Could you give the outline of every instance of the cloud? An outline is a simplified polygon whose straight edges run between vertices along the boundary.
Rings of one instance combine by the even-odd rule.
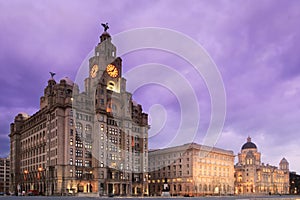
[[[5,138],[9,131],[9,125],[17,113],[24,110],[33,113],[39,108],[39,98],[42,94],[49,78],[49,71],[56,72],[58,78],[68,76],[73,79],[83,59],[98,42],[99,36],[102,30],[100,22],[109,22],[110,27],[109,32],[113,34],[133,28],[153,26],[174,29],[187,35],[202,44],[217,65],[221,73],[227,93],[227,115],[224,131],[217,145],[229,149],[233,149],[237,153],[249,134],[261,149],[265,161],[277,164],[281,156],[286,156],[294,170],[300,171],[296,164],[300,162],[299,157],[295,149],[299,149],[297,137],[299,126],[297,121],[300,117],[299,108],[300,103],[299,92],[300,39],[299,16],[299,0],[251,1],[190,1],[186,2],[178,1],[113,1],[109,2],[92,0],[87,3],[79,1],[40,1],[32,0],[24,2],[13,0],[0,2],[0,64],[1,68],[0,83],[0,89],[2,97],[0,101],[0,135]],[[134,52],[123,57],[124,69],[129,69],[134,66],[151,62],[158,62],[175,68],[188,80],[197,93],[201,114],[199,134],[204,134],[210,119],[210,97],[204,82],[185,62],[175,56],[160,52],[155,52]],[[164,135],[173,134],[172,124],[177,127],[178,105],[172,95],[156,100],[151,93],[156,91],[160,94],[167,92],[159,88],[154,88],[148,91],[138,92],[133,96],[141,103],[146,110],[154,103],[160,101],[166,104],[169,118],[168,125],[163,131]],[[2,140],[6,142],[1,144],[1,152],[8,151],[8,140]],[[232,138],[236,138],[236,143],[232,144]],[[272,151],[274,146],[279,147],[276,151]]]

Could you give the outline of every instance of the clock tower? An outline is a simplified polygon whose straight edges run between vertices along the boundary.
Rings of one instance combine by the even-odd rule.
[[[89,60],[89,76],[85,80],[85,90],[89,95],[94,96],[97,85],[100,82],[107,84],[107,88],[115,91],[116,92],[120,92],[120,81],[122,73],[122,61],[120,57],[116,57],[116,48],[114,44],[112,44],[110,34],[105,30],[100,37],[100,41],[94,50],[94,54]]]
[[[139,195],[148,193],[148,180],[146,180],[148,176],[147,172],[148,166],[148,115],[142,111],[142,106],[136,103],[132,99],[132,94],[126,90],[126,79],[122,77],[122,59],[116,56],[116,47],[112,42],[112,38],[107,31],[108,27],[107,24],[102,34],[99,42],[95,48],[93,56],[89,58],[89,74],[85,81],[85,92],[75,98],[75,105],[81,105],[76,110],[76,115],[85,110],[92,115],[93,122],[91,140],[92,138],[93,171],[93,176],[98,182],[97,188],[100,193],[105,194],[126,194]],[[77,119],[76,123],[84,123]]]
[[[122,59],[116,56],[116,48],[111,42],[111,37],[108,31],[108,23],[102,24],[104,31],[89,60],[88,67],[89,73],[84,81],[85,87],[81,92],[79,86],[68,78],[61,79],[58,83],[54,79],[55,73],[50,73],[51,77],[40,101],[40,110],[31,116],[23,113],[18,114],[11,126],[10,138],[11,150],[11,191],[16,192],[34,190],[50,195],[64,195],[93,196],[114,195],[127,196],[132,195],[137,196],[148,195],[148,114],[143,112],[142,106],[132,100],[132,94],[126,90],[126,80],[122,76]],[[27,157],[22,156],[25,152],[29,152]],[[28,160],[36,160],[30,164]]]

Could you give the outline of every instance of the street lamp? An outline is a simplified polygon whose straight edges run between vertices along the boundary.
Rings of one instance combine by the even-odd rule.
[[[23,191],[25,187],[25,191],[27,191],[27,183],[26,185],[27,180],[27,176],[29,172],[27,171],[29,170],[24,170],[24,188],[22,189]],[[23,193],[23,192],[22,191],[22,193]]]
[[[24,170],[24,179],[26,182],[27,178],[28,170]]]
[[[40,167],[38,169],[38,175],[37,173],[38,177],[37,177],[39,182],[38,183],[39,192],[42,192],[43,188],[42,187],[42,183],[41,185],[40,179],[44,177],[43,176],[42,173],[43,169],[44,168]]]
[[[44,168],[40,167],[38,169],[38,179],[40,179],[41,172],[44,170],[42,169]]]

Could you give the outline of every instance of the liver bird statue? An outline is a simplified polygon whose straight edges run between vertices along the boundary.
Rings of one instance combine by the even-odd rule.
[[[108,23],[102,23],[100,24],[104,27],[104,31],[107,31],[109,28]]]
[[[52,80],[53,78],[53,77],[57,74],[53,72],[49,72],[51,76]]]

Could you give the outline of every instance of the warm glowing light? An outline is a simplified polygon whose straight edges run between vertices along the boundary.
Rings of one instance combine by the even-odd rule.
[[[110,76],[114,78],[116,78],[118,75],[118,70],[114,65],[110,64],[109,64],[106,69],[106,70],[109,75]]]
[[[92,68],[90,72],[91,77],[94,78],[96,77],[98,70],[99,70],[98,65],[95,64]]]

